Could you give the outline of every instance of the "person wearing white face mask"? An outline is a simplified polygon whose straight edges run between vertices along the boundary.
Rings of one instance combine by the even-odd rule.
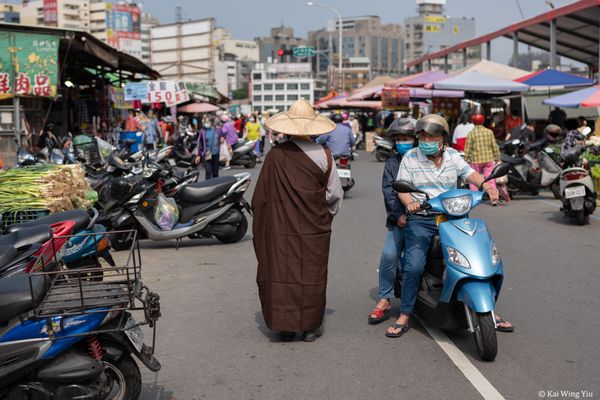
[[[219,168],[220,138],[219,132],[214,126],[214,118],[208,116],[203,119],[203,125],[198,136],[196,164],[199,165],[202,159],[205,163],[205,179],[207,180],[218,177]]]
[[[257,122],[255,114],[252,114],[246,123],[244,130],[244,139],[251,141],[256,141],[256,148],[255,153],[259,155],[260,145],[260,135],[261,125]],[[257,155],[257,162],[260,162],[260,159]]]

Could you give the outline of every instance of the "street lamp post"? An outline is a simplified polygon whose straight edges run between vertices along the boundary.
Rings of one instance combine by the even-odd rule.
[[[338,19],[339,29],[339,40],[338,49],[339,57],[338,64],[339,82],[340,92],[343,91],[343,86],[344,80],[342,68],[342,50],[343,28],[343,23],[341,14],[335,9],[330,6],[310,1],[306,3],[308,6],[312,6],[324,8],[331,11],[336,14]]]

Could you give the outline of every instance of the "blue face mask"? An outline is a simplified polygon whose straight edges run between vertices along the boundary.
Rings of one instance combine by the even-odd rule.
[[[425,155],[430,156],[436,155],[440,150],[439,146],[439,142],[432,142],[420,141],[419,144],[419,148]]]
[[[409,141],[405,141],[407,142],[396,142],[395,147],[398,153],[402,154],[400,155],[405,155],[409,150],[413,148],[413,142]]]

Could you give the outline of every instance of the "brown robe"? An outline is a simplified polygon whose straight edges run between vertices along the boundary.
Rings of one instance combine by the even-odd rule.
[[[253,243],[258,262],[257,282],[264,320],[269,328],[276,331],[308,331],[321,326],[325,310],[327,275],[332,218],[326,199],[327,184],[332,167],[332,154],[326,149],[328,165],[325,173],[291,140],[272,149],[266,156],[252,200],[253,214]]]

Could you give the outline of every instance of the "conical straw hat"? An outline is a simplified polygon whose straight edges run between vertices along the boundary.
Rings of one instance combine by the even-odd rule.
[[[276,114],[265,121],[265,125],[270,129],[278,133],[296,136],[306,136],[326,134],[334,130],[336,126],[334,122],[316,113],[309,102],[302,98],[293,103],[291,107],[286,111]]]

